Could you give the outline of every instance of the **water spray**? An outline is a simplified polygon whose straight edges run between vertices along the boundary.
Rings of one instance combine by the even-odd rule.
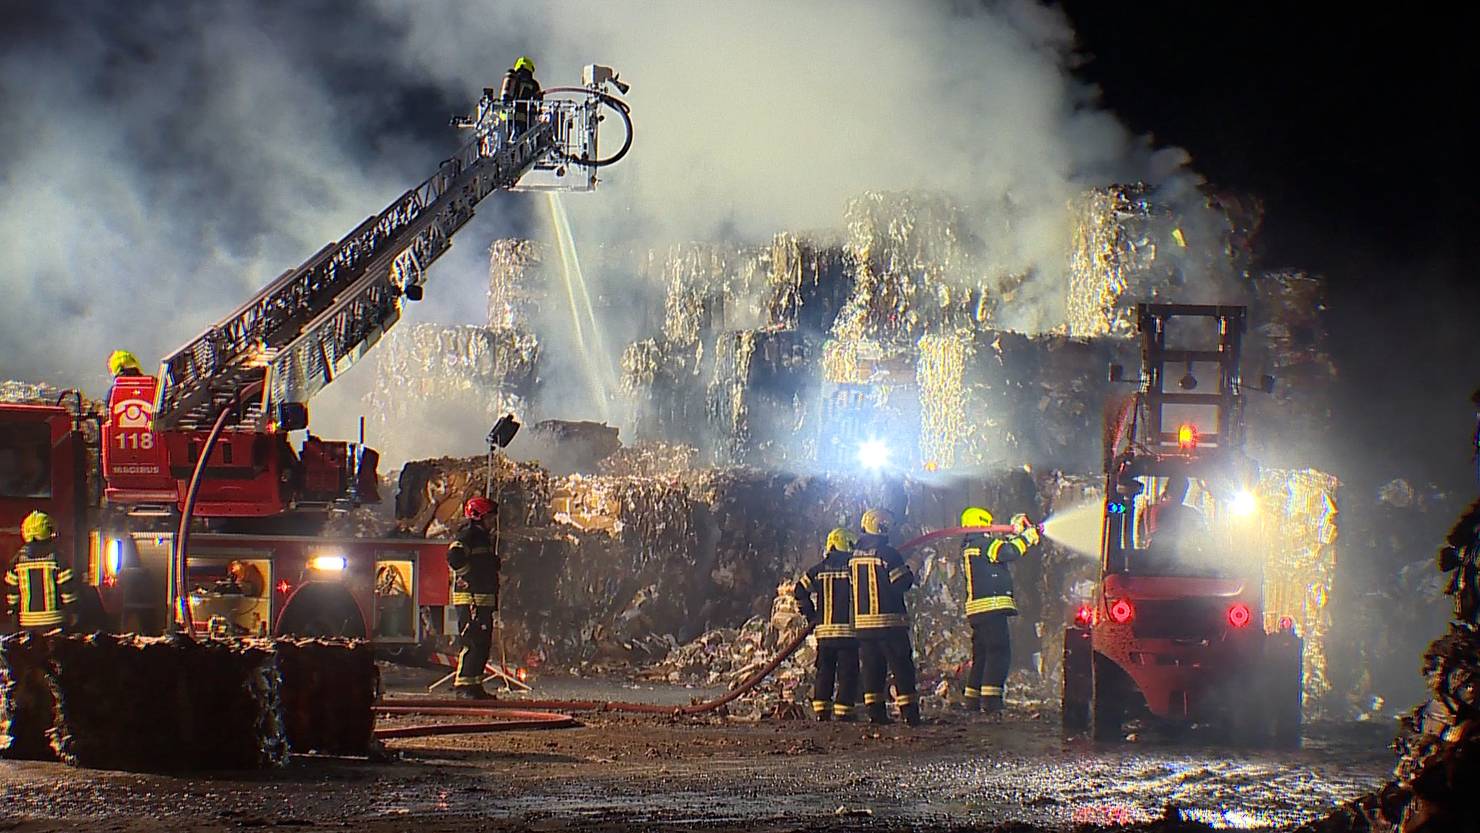
[[[558,193],[550,191],[548,198],[551,221],[562,263],[562,275],[571,312],[573,330],[590,390],[602,419],[607,419],[610,366],[598,357],[597,352],[604,354],[604,341],[590,301],[589,293],[580,266],[567,216]],[[586,340],[586,326],[588,322],[591,329],[591,341]]]

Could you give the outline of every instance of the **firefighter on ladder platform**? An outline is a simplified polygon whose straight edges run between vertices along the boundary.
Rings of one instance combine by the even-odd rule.
[[[857,537],[848,530],[838,527],[827,535],[824,558],[805,572],[795,585],[793,592],[803,613],[815,626],[814,632],[817,642],[816,673],[811,704],[816,720],[826,721],[832,718],[845,722],[856,721],[854,710],[858,692],[859,650],[852,622],[852,597],[849,564]]]
[[[972,630],[972,660],[964,691],[964,707],[969,711],[984,710],[991,715],[1003,710],[1004,689],[1010,663],[1009,618],[1017,615],[1010,565],[1040,541],[1040,534],[1023,513],[1012,518],[1015,534],[1004,539],[980,533],[969,533],[961,543],[966,589],[966,615]],[[985,508],[971,507],[963,511],[960,522],[962,527],[983,527],[992,525],[993,515]]]
[[[537,106],[532,102],[544,100],[541,86],[534,77],[535,65],[532,59],[527,56],[521,56],[507,72],[502,83],[499,96],[501,103],[512,108],[504,113],[508,121],[508,138],[511,140],[529,128],[534,119],[535,113],[531,111]]]
[[[18,623],[21,629],[42,632],[65,627],[76,598],[73,571],[58,564],[55,557],[56,526],[50,516],[39,511],[30,513],[22,522],[22,536],[24,544],[13,565],[5,574],[7,609],[18,611]]]
[[[888,541],[894,518],[888,510],[875,508],[864,513],[861,523],[864,533],[858,540],[849,563],[853,594],[854,627],[859,646],[865,703],[870,722],[878,724],[888,723],[886,695],[888,676],[893,675],[896,703],[905,722],[912,726],[920,724],[920,716],[908,616],[903,594],[913,586],[914,573]]]
[[[486,666],[490,657],[494,620],[497,614],[500,562],[489,525],[497,522],[497,503],[480,496],[469,499],[464,506],[466,523],[448,547],[447,561],[454,578],[451,600],[457,611],[460,647],[453,691],[458,699],[492,699],[483,686]]]

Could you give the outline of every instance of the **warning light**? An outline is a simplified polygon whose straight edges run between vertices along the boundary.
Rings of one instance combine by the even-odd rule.
[[[1125,624],[1131,621],[1134,615],[1134,608],[1130,601],[1126,599],[1120,599],[1112,603],[1109,609],[1110,618],[1117,624]]]
[[[521,682],[527,681],[527,669],[520,667],[517,670],[516,678]]]
[[[1087,603],[1081,603],[1077,609],[1074,618],[1075,623],[1081,626],[1088,626],[1092,624],[1093,618],[1093,609],[1091,605]]]
[[[1195,426],[1191,424],[1184,424],[1178,427],[1177,434],[1177,444],[1179,449],[1184,450],[1192,450],[1196,448],[1198,443],[1198,432]]]
[[[277,583],[276,588],[280,594],[287,594],[291,588],[290,582],[282,580]]]
[[[1242,603],[1236,603],[1229,608],[1227,618],[1230,625],[1235,628],[1242,628],[1248,625],[1252,618],[1252,613],[1249,607]]]
[[[1289,616],[1282,616],[1278,622],[1278,627],[1281,632],[1290,632],[1294,630],[1295,624],[1293,618]]]

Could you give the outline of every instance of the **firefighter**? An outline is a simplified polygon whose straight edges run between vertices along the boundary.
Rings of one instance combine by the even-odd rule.
[[[141,364],[135,355],[128,351],[119,349],[112,352],[108,360],[108,369],[110,377],[115,381],[121,377],[140,377],[144,375]],[[113,389],[111,385],[104,403],[111,403],[112,399]]]
[[[463,508],[467,521],[448,548],[447,561],[454,578],[451,600],[457,612],[461,648],[454,683],[454,695],[460,699],[492,699],[482,685],[491,649],[493,622],[498,606],[500,559],[496,551],[490,525],[497,522],[497,504],[484,496],[470,498]]]
[[[815,626],[814,632],[817,642],[816,673],[811,707],[818,721],[826,721],[832,718],[845,722],[856,721],[854,710],[858,692],[859,650],[852,623],[852,599],[849,563],[857,537],[848,529],[835,528],[827,535],[823,559],[805,572],[794,586],[793,592],[803,612]]]
[[[36,511],[29,514],[22,522],[22,536],[24,544],[13,565],[5,575],[7,590],[7,612],[13,609],[18,612],[18,625],[25,630],[44,632],[66,627],[71,610],[77,599],[73,571],[58,564],[55,555],[56,526],[49,515]]]
[[[1002,711],[1005,684],[1010,664],[1009,618],[1018,615],[1009,565],[1039,543],[1040,535],[1024,513],[1012,517],[1013,535],[1004,539],[983,533],[969,533],[962,541],[962,554],[966,588],[965,610],[972,632],[972,660],[964,691],[964,706],[969,711],[984,710],[991,715]],[[993,519],[991,512],[981,507],[970,507],[963,511],[960,522],[963,527],[991,526]]]
[[[535,107],[527,102],[543,100],[543,92],[539,83],[534,77],[535,65],[532,59],[527,56],[521,56],[507,72],[503,80],[499,93],[500,101],[505,105],[513,105],[512,110],[507,116],[510,128],[508,138],[512,139],[528,129],[532,121]]]
[[[904,720],[911,726],[921,723],[907,609],[903,595],[914,583],[914,574],[898,552],[888,543],[893,517],[889,510],[874,508],[864,513],[861,523],[864,533],[857,541],[849,563],[853,595],[854,627],[860,654],[865,705],[870,721],[877,724],[889,723],[886,706],[887,676],[892,675],[896,694],[895,701]]]

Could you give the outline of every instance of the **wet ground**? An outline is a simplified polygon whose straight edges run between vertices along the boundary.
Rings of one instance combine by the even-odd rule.
[[[1299,752],[1269,752],[1140,742],[1108,747],[1061,739],[1055,715],[1018,709],[999,723],[940,713],[919,729],[789,721],[754,724],[712,719],[586,716],[581,728],[392,741],[400,760],[384,762],[301,757],[274,773],[183,778],[76,770],[54,764],[0,762],[0,830],[47,831],[239,830],[253,828],[380,831],[565,830],[833,830],[986,829],[1016,821],[1044,829],[1068,829],[1078,823],[1116,823],[1158,818],[1170,804],[1219,828],[1292,828],[1379,784],[1391,767],[1390,727],[1359,724],[1313,726]],[[619,687],[588,680],[545,680],[535,686],[541,698],[599,697],[684,703],[703,692],[647,686]],[[405,692],[422,688],[425,678],[396,678]]]

